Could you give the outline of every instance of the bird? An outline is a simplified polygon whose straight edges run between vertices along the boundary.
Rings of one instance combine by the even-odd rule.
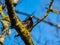
[[[31,17],[27,17],[23,22],[22,20],[22,23],[26,29],[30,32],[32,27],[33,27],[33,23],[32,16],[29,16]],[[18,32],[14,37],[15,37],[19,36]]]
[[[28,17],[22,22],[25,28],[29,29],[33,26],[33,22],[32,17],[33,16]]]

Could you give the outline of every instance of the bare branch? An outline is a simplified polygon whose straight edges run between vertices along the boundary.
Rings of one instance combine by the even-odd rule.
[[[55,10],[51,9],[50,11],[57,14],[60,14],[60,11]]]
[[[2,17],[1,19],[0,17],[0,20],[5,20],[9,22],[10,22],[9,16],[7,16],[3,13],[2,9],[3,11],[2,6],[1,4],[0,9],[0,13]]]
[[[60,25],[59,24],[55,24],[46,20],[43,20],[43,22],[44,22],[51,25],[52,26],[56,26],[54,27],[60,28]]]
[[[0,21],[2,24],[3,28],[2,29],[2,33],[0,35],[0,45],[3,45],[4,40],[8,32],[6,31],[9,31],[9,25],[8,27],[9,22],[5,21],[6,18],[8,21],[7,15],[6,17],[2,11],[2,4],[0,7],[0,13],[2,17],[1,19],[0,17]]]
[[[0,42],[3,43],[7,34],[7,32],[9,29],[10,28],[6,28],[6,30],[5,28],[2,34],[0,34],[1,35],[0,38]]]
[[[50,4],[46,12],[46,13],[42,18],[38,19],[37,23],[33,25],[35,26],[32,27],[34,27],[43,20],[47,17],[50,11],[52,4],[54,0],[50,0]]]
[[[16,15],[16,14],[13,7],[13,1],[11,0],[5,0],[5,2],[7,6],[8,14],[13,28],[14,27],[18,33],[21,37],[23,41],[24,41],[26,45],[34,45],[30,36],[30,34],[28,30],[24,27],[22,23],[18,18]]]
[[[6,21],[2,20],[0,20],[2,24],[3,28],[2,29],[2,33],[0,35],[0,41],[3,45],[4,40],[6,36],[9,32],[9,28],[8,24],[10,24]]]

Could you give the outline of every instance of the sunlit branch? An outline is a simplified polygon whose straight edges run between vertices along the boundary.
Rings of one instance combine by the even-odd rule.
[[[0,15],[2,11],[2,4],[0,7]]]
[[[9,16],[6,16],[3,12],[1,14],[2,18],[0,18],[7,21],[10,22]]]
[[[3,11],[2,6],[1,4],[0,9],[0,13],[2,17],[1,19],[0,17],[0,20],[5,20],[9,22],[10,22],[9,16],[7,16],[3,13],[2,9]]]
[[[3,43],[7,34],[7,31],[10,29],[8,28],[4,29],[4,31],[1,35],[0,33],[1,36],[0,37],[0,42]]]
[[[32,27],[34,27],[43,20],[47,17],[49,13],[52,6],[54,0],[50,0],[50,4],[46,12],[46,14],[41,18],[37,20],[39,21],[35,22],[37,23],[33,25],[35,26]]]
[[[0,34],[0,44],[3,45],[4,40],[7,34],[9,34],[9,26],[7,25],[10,23],[8,18],[10,18],[4,14],[2,10],[4,10],[2,9],[2,5],[0,6],[0,14],[1,14],[2,18],[0,18],[0,21],[2,23],[2,33]],[[8,18],[7,18],[8,17]]]
[[[18,18],[16,15],[16,14],[13,7],[13,1],[11,0],[5,0],[6,6],[7,4],[7,9],[8,13],[11,23],[12,27],[14,27],[18,33],[19,35],[19,37],[20,35],[23,41],[24,41],[26,45],[34,45],[30,36],[30,34],[28,30],[24,27],[22,23]]]
[[[9,34],[9,28],[8,24],[9,24],[7,21],[1,20],[0,21],[2,24],[3,29],[2,27],[2,33],[0,35],[0,41],[3,45],[3,43],[7,34]]]
[[[52,12],[56,14],[60,14],[60,11],[55,10],[51,9],[51,13]]]

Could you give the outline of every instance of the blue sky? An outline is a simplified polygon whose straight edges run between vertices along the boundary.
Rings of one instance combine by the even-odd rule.
[[[60,30],[60,29],[57,28],[48,24],[44,22],[40,22],[37,26],[34,27],[31,33],[30,33],[33,41],[35,45],[45,45],[46,42],[46,45],[60,45],[60,37],[59,39],[60,35],[59,36],[60,32],[59,30]],[[45,11],[46,13],[46,8],[48,8],[50,0],[19,0],[19,2],[17,6],[15,7],[15,11],[16,10],[30,14],[32,14],[35,10],[34,16],[41,18],[43,15],[44,17]],[[11,29],[12,33],[12,34],[8,36],[7,34],[6,38],[4,42],[4,45],[25,45],[22,39],[19,37],[14,38],[14,36],[16,33],[17,32],[13,29]],[[57,14],[50,12],[49,15],[44,19],[47,20],[55,24],[60,24],[59,16],[60,17],[58,14]],[[60,1],[58,0],[59,1],[55,0],[54,1],[53,5],[52,5],[54,10],[60,10],[59,7],[60,9],[59,3]],[[17,12],[17,16],[21,19],[21,21],[25,19],[27,17],[22,14],[18,14]],[[56,30],[58,30],[59,34],[58,34]]]

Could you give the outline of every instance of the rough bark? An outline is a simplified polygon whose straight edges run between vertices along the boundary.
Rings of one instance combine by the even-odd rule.
[[[8,13],[11,23],[12,27],[15,28],[18,33],[26,45],[34,45],[30,36],[30,34],[28,30],[24,27],[22,23],[18,18],[16,15],[16,14],[13,7],[13,0],[5,0],[6,6],[7,4],[7,9]]]

